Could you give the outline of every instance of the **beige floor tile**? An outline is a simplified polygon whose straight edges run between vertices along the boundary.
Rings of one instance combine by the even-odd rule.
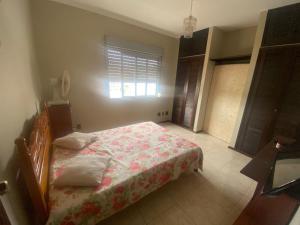
[[[133,205],[114,215],[98,224],[99,225],[146,225],[148,224],[144,221],[143,217],[138,210],[136,205]]]
[[[150,194],[141,200],[136,204],[141,214],[147,223],[148,222],[154,220],[152,219],[163,213],[169,209],[174,205],[174,201],[172,199],[168,194],[168,193],[167,189],[163,188],[164,189],[157,190],[157,191]]]
[[[150,225],[194,225],[194,224],[190,218],[180,209],[176,206],[175,205],[173,206],[163,213],[157,216],[151,221],[147,224]]]

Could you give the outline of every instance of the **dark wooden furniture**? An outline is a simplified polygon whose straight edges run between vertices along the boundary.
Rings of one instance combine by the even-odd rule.
[[[251,55],[241,55],[239,56],[235,56],[219,58],[211,58],[210,60],[214,61],[215,63],[215,65],[219,65],[234,64],[249,64],[251,59]]]
[[[182,125],[189,128],[193,128],[195,115],[199,93],[203,66],[204,56],[197,56],[195,57],[179,59],[175,90],[175,95],[173,109],[173,122],[177,124]]]
[[[175,91],[172,119],[173,122],[191,129],[193,128],[199,93],[202,75],[203,66],[206,48],[208,33],[208,28],[200,31],[194,32],[193,38],[187,39],[181,37],[180,42],[179,53]]]
[[[54,139],[57,138],[61,137],[73,132],[71,114],[71,105],[67,103],[62,103],[64,104],[51,104],[49,107],[49,113],[50,121],[53,137]]]
[[[293,5],[271,10],[268,13],[266,26],[263,39],[263,44],[260,50],[251,86],[239,132],[235,148],[239,151],[250,155],[254,155],[266,144],[270,141],[273,136],[280,135],[294,137],[296,128],[300,123],[300,90],[299,86],[300,58],[300,40],[297,34],[299,26],[300,4]]]
[[[193,34],[193,38],[184,38],[183,35],[180,39],[179,54],[179,58],[183,57],[199,55],[205,54],[206,50],[206,47],[208,35],[209,28],[202,30],[194,32]]]
[[[286,194],[281,194],[275,197],[263,196],[262,197],[261,193],[269,175],[278,150],[275,147],[274,141],[271,141],[260,151],[254,159],[241,170],[241,173],[245,175],[258,182],[256,190],[253,197],[246,207],[237,219],[233,225],[288,225],[294,214],[299,206],[299,203],[296,199],[292,198]]]
[[[300,3],[287,6],[274,9],[268,11],[268,14],[264,34],[262,46],[269,46],[289,44],[298,43],[300,42]]]
[[[45,224],[48,217],[48,206],[47,202],[48,198],[48,184],[49,162],[51,153],[52,137],[50,129],[50,122],[47,108],[40,114],[36,116],[31,134],[29,139],[27,140],[24,138],[18,138],[15,142],[17,147],[18,153],[20,170],[25,182],[27,190],[29,193],[35,212],[32,216],[34,219],[35,224],[42,225],[40,224]]]
[[[7,215],[4,207],[0,198],[0,224],[3,225],[11,225],[11,224]]]
[[[288,48],[289,54],[288,61],[289,59],[289,65],[287,69],[289,72],[289,81],[286,87],[286,91],[282,97],[282,102],[280,107],[280,111],[278,113],[277,120],[274,129],[274,134],[277,135],[289,136],[292,137],[297,136],[297,129],[300,124],[300,89],[299,91],[300,85],[300,45],[294,47]]]
[[[8,190],[8,185],[7,181],[0,181],[0,224],[3,225],[11,225],[11,224],[8,217],[5,209],[2,202],[1,197],[1,196],[5,195]]]

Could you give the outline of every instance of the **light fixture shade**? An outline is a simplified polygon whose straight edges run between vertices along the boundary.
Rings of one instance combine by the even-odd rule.
[[[197,19],[198,18],[196,18],[191,15],[190,16],[184,19],[184,38],[191,38],[193,37],[193,33],[196,27]]]

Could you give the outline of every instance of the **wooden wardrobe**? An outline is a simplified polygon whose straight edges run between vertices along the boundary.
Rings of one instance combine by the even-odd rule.
[[[193,38],[188,39],[181,37],[180,42],[177,70],[174,101],[173,106],[172,122],[190,129],[193,129],[200,87],[201,82],[204,59],[205,55],[208,32],[208,28],[200,31],[194,32]]]
[[[268,12],[262,45],[260,49],[259,56],[257,61],[254,75],[251,86],[236,145],[236,149],[242,152],[250,155],[254,155],[275,136],[295,137],[297,128],[300,127],[300,3],[292,5],[270,10]]]

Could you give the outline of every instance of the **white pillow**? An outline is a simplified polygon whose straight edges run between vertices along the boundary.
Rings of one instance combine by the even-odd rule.
[[[75,132],[60,138],[58,138],[52,143],[56,146],[64,148],[77,150],[81,149],[85,147],[96,140],[98,138],[94,135],[85,133]]]
[[[89,186],[97,186],[101,183],[104,172],[107,167],[108,167],[111,157],[108,156],[106,157],[95,155],[80,155],[65,161],[62,169],[59,176],[55,178],[54,183],[53,181],[54,186],[60,187],[65,186],[82,186],[80,187]]]

